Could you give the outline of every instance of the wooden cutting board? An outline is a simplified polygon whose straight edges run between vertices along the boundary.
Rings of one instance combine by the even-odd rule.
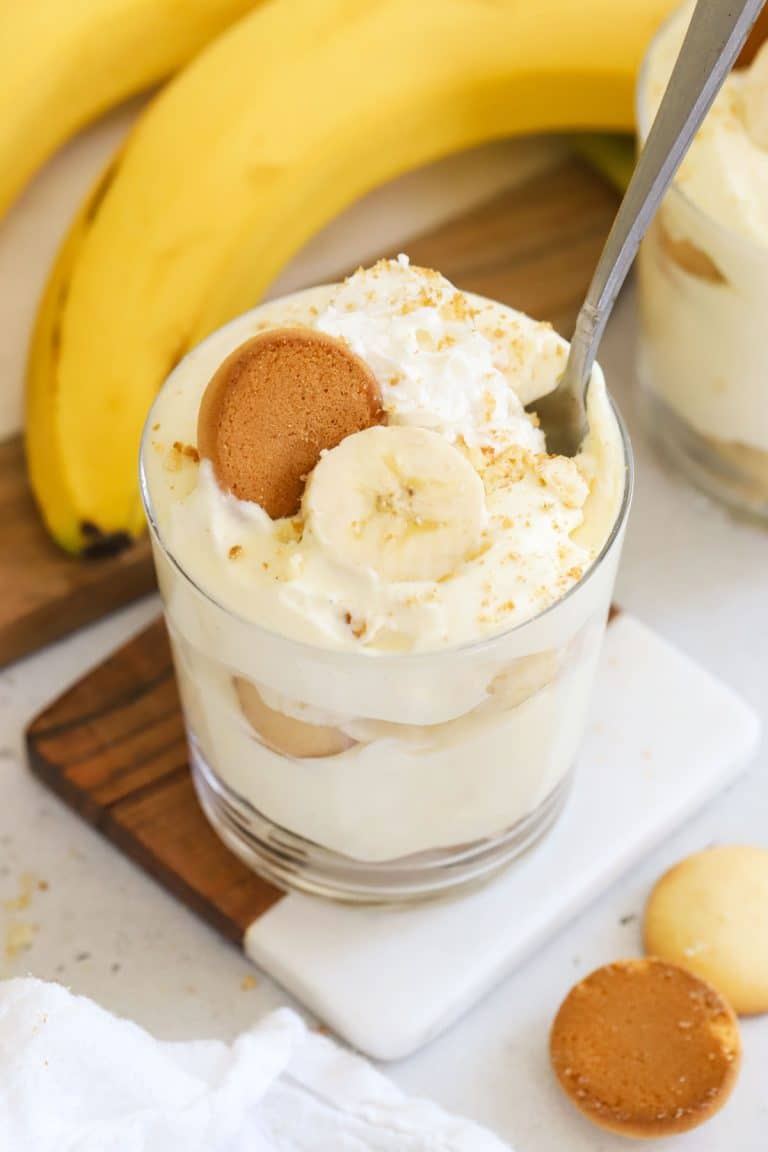
[[[35,774],[91,824],[225,936],[241,945],[247,927],[283,895],[279,890],[251,873],[220,841],[207,822],[197,802],[188,766],[188,752],[165,626],[160,619],[70,689],[33,721],[27,732],[29,764]]]
[[[617,193],[583,161],[566,157],[562,162],[505,193],[493,201],[407,244],[413,262],[436,267],[462,288],[493,297],[550,322],[568,336],[617,205]],[[154,583],[149,546],[145,540],[116,556],[83,560],[66,556],[49,540],[40,521],[26,481],[20,440],[0,445],[0,520],[5,535],[0,560],[0,665],[4,665],[125,604],[152,589]]]
[[[21,439],[15,438],[0,445],[0,516],[4,537],[0,555],[0,666],[7,664],[39,648],[151,591],[155,585],[149,542],[145,539],[116,556],[85,560],[74,559],[57,547],[44,530],[27,481]]]

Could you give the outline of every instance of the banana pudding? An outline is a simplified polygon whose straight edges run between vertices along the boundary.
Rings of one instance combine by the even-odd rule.
[[[737,507],[768,517],[768,365],[763,336],[768,288],[768,42],[768,14],[764,13],[745,54],[719,93],[641,247],[639,265],[641,316],[640,369],[649,407],[649,426],[658,443],[707,491]],[[687,4],[670,18],[650,47],[638,88],[638,128],[641,141],[647,135],[686,31],[693,5]]]
[[[568,348],[550,327],[494,302],[463,294],[436,272],[413,267],[402,257],[355,273],[342,284],[316,288],[263,305],[214,334],[175,369],[151,409],[142,446],[142,485],[190,740],[195,779],[204,807],[221,836],[252,865],[275,880],[348,899],[395,899],[451,888],[503,864],[542,832],[556,813],[577,750],[618,559],[629,497],[628,450],[598,367],[589,386],[589,436],[576,459],[548,456],[532,405],[556,385]]]

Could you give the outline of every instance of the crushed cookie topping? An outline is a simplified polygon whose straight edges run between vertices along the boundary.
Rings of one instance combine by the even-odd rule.
[[[184,457],[189,459],[195,463],[199,463],[200,458],[198,450],[195,446],[183,443],[179,441],[175,441],[173,444],[173,451]]]

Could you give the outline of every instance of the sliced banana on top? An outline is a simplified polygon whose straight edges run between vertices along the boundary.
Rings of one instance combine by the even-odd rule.
[[[451,572],[477,547],[487,518],[482,480],[467,459],[439,434],[420,427],[389,425],[372,427],[352,435],[323,455],[310,476],[302,503],[307,523],[322,549],[341,564],[375,570],[384,580],[392,582],[435,580]]]

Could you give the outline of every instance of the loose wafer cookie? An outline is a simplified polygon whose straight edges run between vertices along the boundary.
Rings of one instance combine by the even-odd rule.
[[[647,951],[689,968],[721,990],[738,1014],[756,1014],[768,1011],[768,851],[763,847],[733,844],[713,847],[684,859],[663,875],[654,888],[646,906],[644,922],[644,938]]]
[[[559,1010],[551,1030],[550,1049],[552,1064],[563,1090],[582,1113],[603,1128],[637,1138],[671,1135],[696,1127],[720,1109],[731,1092],[740,1065],[740,1041],[737,1021],[731,1008],[716,990],[689,971],[656,958],[624,960],[600,968],[572,988]]]

